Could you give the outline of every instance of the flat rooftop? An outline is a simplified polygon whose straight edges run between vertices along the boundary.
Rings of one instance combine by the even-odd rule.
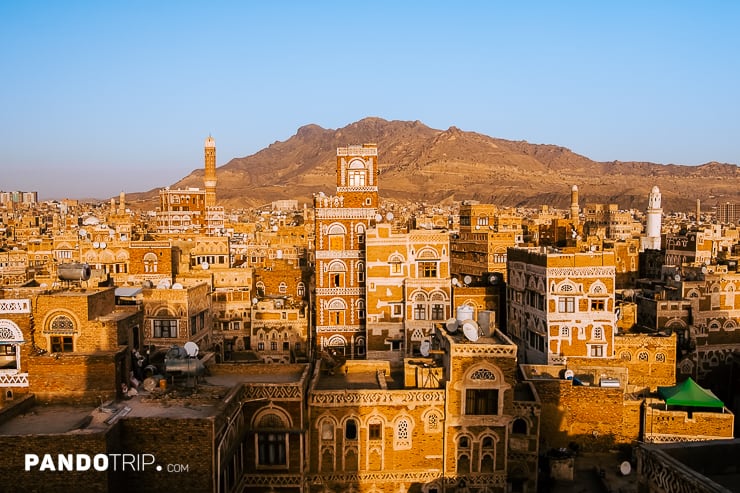
[[[110,402],[100,406],[84,405],[50,405],[36,404],[0,423],[0,435],[10,436],[101,432],[111,426],[116,419],[144,418],[200,419],[214,416],[220,412],[224,397],[236,386],[243,384],[259,385],[300,383],[307,370],[307,365],[214,365],[211,369],[214,374],[204,377],[195,385],[184,378],[176,380],[174,387],[169,380],[167,389],[164,393],[158,386],[148,392],[143,385],[139,386],[137,395],[117,402]]]
[[[329,371],[322,364],[322,371],[314,386],[315,390],[380,390],[385,388],[391,390],[398,390],[404,388],[404,373],[402,367],[391,367],[390,362],[381,360],[347,360],[340,366]],[[383,374],[380,378],[379,373]]]

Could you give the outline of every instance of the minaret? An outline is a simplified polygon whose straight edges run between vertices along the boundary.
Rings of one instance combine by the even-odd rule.
[[[118,213],[120,214],[124,214],[125,212],[125,192],[121,191],[119,195],[119,204]]]
[[[209,135],[205,142],[205,171],[204,182],[206,194],[205,197],[205,204],[206,208],[216,206],[216,186],[217,182],[216,173],[216,153],[215,140]]]
[[[696,220],[697,224],[700,224],[701,222],[701,203],[700,199],[697,198],[696,201]]]
[[[654,186],[649,194],[647,211],[646,234],[642,239],[641,244],[641,250],[651,249],[656,250],[661,250],[661,223],[662,219],[661,194],[658,187]]]
[[[571,191],[570,218],[574,225],[578,225],[579,221],[579,216],[580,210],[578,202],[578,189],[577,185],[573,185]]]

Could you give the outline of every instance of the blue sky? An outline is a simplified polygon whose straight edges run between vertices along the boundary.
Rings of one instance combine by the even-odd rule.
[[[367,116],[420,121],[439,130],[453,126],[502,138],[561,145],[596,160],[634,160],[694,165],[710,161],[738,163],[740,154],[740,28],[740,2],[629,1],[615,2],[513,2],[509,1],[451,2],[302,2],[197,2],[181,1],[41,2],[0,2],[0,53],[3,63],[0,79],[0,190],[38,190],[41,198],[104,197],[167,186],[203,165],[203,141],[210,133],[216,139],[219,167],[234,157],[247,156],[278,140],[287,140],[301,126],[310,123],[337,129]]]

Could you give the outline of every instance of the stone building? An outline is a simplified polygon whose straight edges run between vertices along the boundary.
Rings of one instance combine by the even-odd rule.
[[[102,397],[109,398],[121,395],[123,385],[129,385],[133,348],[142,342],[143,314],[138,306],[117,307],[113,288],[84,289],[78,288],[63,289],[24,288],[3,292],[0,307],[0,325],[3,329],[2,342],[4,362],[0,378],[0,386],[32,393],[42,401],[78,401],[95,402]]]
[[[249,349],[253,350],[264,363],[285,363],[294,362],[299,358],[305,358],[309,342],[308,327],[308,307],[302,300],[286,296],[260,297],[252,307],[251,330]]]
[[[194,342],[203,350],[209,349],[213,343],[210,296],[210,285],[204,282],[200,282],[189,285],[178,284],[162,284],[155,288],[143,288],[144,323],[144,344],[157,346],[158,348],[165,349],[173,345],[183,346],[187,342]]]
[[[314,197],[315,217],[315,344],[317,348],[331,347],[333,351],[343,354],[349,358],[364,358],[366,354],[365,303],[365,232],[376,217],[378,205],[378,151],[375,143],[337,148],[337,181],[336,196],[318,195]]]
[[[509,279],[507,288],[508,312],[507,323],[508,333],[519,345],[524,363],[562,363],[572,356],[598,359],[612,357],[614,353],[614,336],[616,329],[614,286],[615,282],[614,252],[565,253],[560,251],[536,249],[509,249],[508,256]]]
[[[347,361],[330,373],[317,371],[309,389],[309,470],[308,491],[343,490],[386,492],[404,491],[432,493],[467,488],[471,491],[535,491],[539,434],[539,402],[532,386],[516,382],[516,347],[500,332],[471,341],[460,334],[452,334],[436,327],[431,357],[406,358],[402,368],[381,360]]]
[[[393,232],[391,224],[380,223],[368,230],[366,239],[367,339],[368,357],[386,358],[393,357],[398,361],[404,356],[418,354],[421,342],[430,338],[435,323],[451,318],[451,284],[449,272],[449,234],[442,230],[413,230],[409,232]]]
[[[451,239],[451,273],[461,280],[469,275],[473,280],[485,282],[486,278],[492,273],[498,273],[506,277],[507,248],[519,245],[523,242],[522,218],[508,210],[501,210],[497,206],[489,204],[481,204],[476,201],[464,201],[461,206],[459,214],[460,218],[459,233]]]

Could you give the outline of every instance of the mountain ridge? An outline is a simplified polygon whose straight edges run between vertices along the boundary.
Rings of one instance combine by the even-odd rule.
[[[740,169],[735,164],[711,162],[695,166],[631,161],[598,162],[558,145],[505,140],[451,126],[445,130],[432,129],[419,121],[386,120],[376,117],[368,117],[338,129],[327,129],[315,124],[302,125],[288,140],[275,142],[251,155],[232,159],[217,169],[219,204],[231,209],[261,206],[277,199],[293,199],[310,204],[314,193],[334,194],[336,181],[336,147],[372,142],[378,145],[380,174],[379,191],[381,197],[401,201],[436,203],[469,199],[506,206],[536,207],[543,204],[563,208],[569,206],[571,185],[579,185],[581,207],[588,203],[616,203],[622,208],[646,208],[648,192],[655,184],[662,190],[664,210],[693,210],[697,199],[707,206],[726,201],[740,201]],[[203,187],[203,169],[197,169],[174,184],[170,188]],[[157,190],[131,194],[131,200],[156,198]]]

